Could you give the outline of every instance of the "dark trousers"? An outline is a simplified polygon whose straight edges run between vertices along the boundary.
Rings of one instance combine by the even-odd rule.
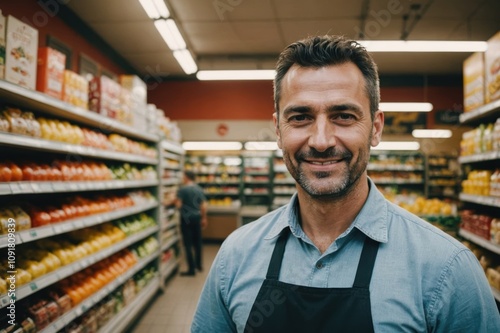
[[[189,224],[181,223],[181,229],[185,251],[188,268],[188,272],[194,273],[196,268],[201,270],[202,266],[202,235],[200,222],[192,222],[192,220]]]

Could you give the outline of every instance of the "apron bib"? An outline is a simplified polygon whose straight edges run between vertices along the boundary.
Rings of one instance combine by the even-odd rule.
[[[273,252],[266,277],[261,287],[248,317],[244,333],[262,332],[275,333],[281,332],[293,333],[353,332],[355,333],[374,332],[371,313],[369,286],[376,257],[379,243],[366,236],[354,283],[352,288],[319,288],[295,285],[278,281],[283,256],[290,229],[286,227],[279,237]]]

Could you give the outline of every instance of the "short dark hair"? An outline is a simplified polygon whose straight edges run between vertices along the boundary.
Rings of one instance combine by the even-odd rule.
[[[185,171],[184,174],[189,180],[194,181],[196,177],[195,173],[192,171]]]
[[[378,110],[380,99],[380,94],[378,70],[376,65],[371,56],[363,46],[354,40],[349,40],[342,36],[336,36],[327,35],[310,37],[291,44],[282,51],[279,57],[276,67],[276,75],[274,81],[274,93],[275,111],[279,117],[279,103],[281,95],[281,83],[288,70],[295,64],[304,67],[316,67],[318,68],[333,65],[338,65],[350,62],[354,63],[361,71],[365,80],[365,87],[370,103],[370,110],[373,121],[374,113]]]

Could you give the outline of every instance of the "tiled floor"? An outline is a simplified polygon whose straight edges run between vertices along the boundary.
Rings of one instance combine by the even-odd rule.
[[[135,325],[127,333],[186,333],[190,332],[191,321],[206,277],[220,245],[216,244],[204,244],[203,253],[203,258],[204,272],[197,273],[195,277],[182,277],[177,275],[168,280],[164,293],[159,293],[148,308],[137,321]],[[181,263],[180,271],[185,271],[186,267],[185,263]]]

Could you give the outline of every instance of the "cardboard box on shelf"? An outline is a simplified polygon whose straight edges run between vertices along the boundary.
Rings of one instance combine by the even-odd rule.
[[[464,104],[464,112],[469,112],[485,104],[485,74],[484,53],[476,52],[466,59],[463,64],[463,82]]]
[[[500,99],[500,31],[488,40],[488,48],[485,54],[485,75],[486,103],[489,103],[495,100]]]
[[[105,76],[96,77],[91,80],[89,84],[89,110],[110,118],[118,119],[120,111],[120,96],[121,88],[120,84]]]
[[[147,104],[147,87],[145,82],[136,75],[120,75],[119,79],[122,87],[130,91],[134,97],[138,101],[143,103],[144,105]]]
[[[45,93],[55,98],[62,99],[66,56],[62,53],[49,47],[41,47],[38,51],[38,59],[37,82],[37,90]]]
[[[38,30],[10,15],[7,18],[6,45],[5,80],[33,90],[36,88],[37,57],[38,47]]]
[[[89,85],[88,81],[82,76],[74,72],[69,70],[64,70],[64,76],[62,96],[63,101],[81,108],[88,109],[88,105]]]
[[[3,17],[1,10],[0,11],[0,79],[3,79],[5,75],[5,58],[6,38],[6,19],[4,15]]]

